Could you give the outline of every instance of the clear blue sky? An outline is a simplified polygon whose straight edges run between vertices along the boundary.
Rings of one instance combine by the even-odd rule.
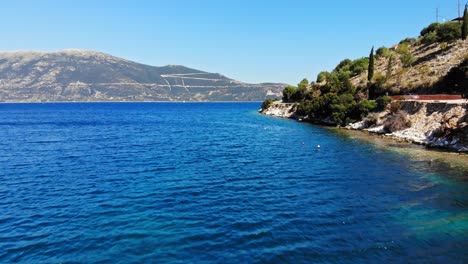
[[[356,58],[368,55],[371,46],[391,45],[406,37],[416,37],[422,28],[435,20],[437,6],[441,18],[451,19],[457,16],[457,0],[302,0],[155,0],[151,1],[87,0],[74,1],[70,0],[45,1],[35,0],[16,0],[1,2],[0,29],[0,50],[56,50],[70,48],[91,49],[143,63],[157,66],[177,64],[212,72],[218,72],[245,82],[283,82],[295,84],[305,77],[313,80],[320,70],[330,70],[343,58]]]

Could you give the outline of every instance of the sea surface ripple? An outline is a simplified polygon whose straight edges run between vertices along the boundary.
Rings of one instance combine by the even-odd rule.
[[[313,263],[437,262],[468,263],[468,184],[466,167],[451,167],[446,163],[424,159],[411,152],[401,152],[367,142],[321,127],[257,114],[258,103],[58,103],[54,104],[0,104],[0,263]]]

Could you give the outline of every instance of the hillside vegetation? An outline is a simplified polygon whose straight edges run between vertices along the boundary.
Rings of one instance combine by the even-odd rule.
[[[432,94],[439,93],[468,95],[468,45],[464,28],[468,25],[466,21],[464,23],[456,22],[449,22],[442,24],[434,23],[423,29],[417,38],[409,38],[402,40],[399,44],[389,48],[383,47],[376,49],[372,48],[369,56],[356,59],[344,59],[330,72],[324,71],[318,74],[316,81],[311,83],[306,79],[302,80],[297,86],[287,86],[283,91],[283,103],[292,103],[296,115],[304,116],[313,121],[343,125],[360,120],[371,112],[383,111],[391,101],[389,95],[400,95],[409,93],[420,94]],[[265,102],[264,106],[271,104],[271,99]]]

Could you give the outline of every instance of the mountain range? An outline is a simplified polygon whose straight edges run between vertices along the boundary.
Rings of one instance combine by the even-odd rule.
[[[217,73],[211,73],[176,65],[158,67],[141,64],[96,51],[71,49],[51,52],[35,51],[12,51],[0,52],[0,101],[7,102],[43,102],[66,101],[261,101],[268,97],[279,97],[285,84],[280,83],[269,83],[251,84],[238,81]]]

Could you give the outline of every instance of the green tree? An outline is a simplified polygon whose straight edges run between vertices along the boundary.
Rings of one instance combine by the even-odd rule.
[[[391,97],[387,96],[381,96],[376,99],[376,105],[377,103],[375,110],[378,111],[383,111],[392,100]]]
[[[409,47],[410,46],[406,43],[402,43],[404,44],[399,44],[396,51],[399,55],[400,53],[400,60],[402,63],[404,68],[410,67],[415,61],[415,57],[411,54]]]
[[[288,85],[288,86],[284,88],[283,93],[283,98],[282,98],[284,102],[288,102],[290,101],[292,96],[296,91],[296,87]]]
[[[391,51],[387,48],[384,46],[381,47],[376,50],[376,56],[381,57],[389,57],[391,55]]]
[[[462,30],[462,40],[466,40],[467,39],[468,31],[468,3],[465,7],[463,19]]]
[[[415,44],[417,40],[414,38],[406,38],[402,40],[398,43],[401,44],[413,45]]]
[[[451,22],[447,22],[442,24],[434,23],[425,28],[421,32],[421,43],[426,44],[430,44],[438,42],[451,42],[459,39],[461,35],[463,37],[463,24]]]
[[[403,44],[399,44],[396,50],[397,53],[400,54],[404,54],[409,53],[409,44],[405,43],[401,43]]]
[[[309,82],[308,79],[304,78],[298,85],[298,88],[301,89],[305,89],[309,86]]]
[[[371,81],[373,79],[374,73],[374,47],[372,47],[369,57],[368,75],[368,81]]]
[[[433,23],[431,24],[427,27],[423,29],[420,33],[420,36],[423,37],[428,34],[433,32],[437,32],[438,28],[439,30],[440,24],[441,23]]]
[[[404,68],[408,68],[408,67],[412,66],[412,65],[416,60],[414,56],[410,53],[409,52],[401,55],[400,60],[402,63]]]
[[[368,69],[369,62],[369,58],[368,57],[364,57],[362,58],[361,58],[354,60],[350,66],[350,71],[352,76],[356,76]]]
[[[352,60],[348,59],[344,59],[337,65],[333,71],[335,73],[337,73],[345,71],[349,71],[350,67],[353,62]]]
[[[387,80],[391,77],[393,64],[394,57],[393,54],[389,56],[388,61],[386,72],[386,78]]]
[[[376,109],[377,105],[376,101],[368,100],[363,100],[356,104],[356,108],[354,111],[356,115],[356,116],[353,117],[356,119],[361,119],[369,114],[369,112],[370,112]]]
[[[437,31],[438,41],[439,42],[452,42],[459,39],[462,35],[462,25],[459,23],[449,22],[445,22],[447,23],[441,24],[441,25]]]
[[[328,81],[330,73],[326,71],[324,71],[320,72],[317,76],[317,80],[316,81],[317,83],[321,83],[327,81]]]
[[[430,44],[435,43],[439,40],[438,39],[437,31],[432,31],[432,32],[425,34],[421,39],[421,43],[426,44]]]

